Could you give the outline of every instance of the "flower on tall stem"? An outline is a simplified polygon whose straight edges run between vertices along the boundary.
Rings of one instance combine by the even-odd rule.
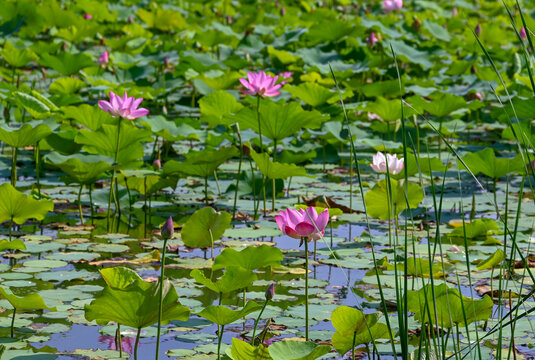
[[[525,27],[522,27],[520,30],[519,34],[521,39],[524,40],[528,39],[527,38],[527,33]]]
[[[170,216],[161,229],[161,239],[164,240],[162,251],[161,264],[161,272],[159,282],[159,289],[158,312],[157,340],[156,345],[156,352],[155,359],[158,360],[159,356],[160,335],[161,331],[162,312],[163,300],[163,287],[165,267],[165,260],[167,245],[167,241],[174,236],[174,225],[172,217]]]
[[[279,90],[282,85],[280,84],[276,84],[279,75],[273,77],[263,71],[257,73],[247,72],[247,79],[241,78],[240,79],[241,84],[246,88],[242,92],[247,95],[258,96],[263,97],[271,97],[276,96],[280,94]]]
[[[107,112],[115,117],[119,117],[123,118],[127,120],[133,120],[139,117],[149,114],[149,110],[142,108],[137,109],[143,100],[143,98],[128,97],[126,90],[122,98],[111,91],[109,95],[111,101],[101,100],[98,101],[98,105],[102,110]]]
[[[286,211],[281,211],[280,215],[276,215],[275,219],[280,229],[284,234],[296,239],[300,239],[305,246],[305,336],[307,342],[309,338],[309,325],[308,286],[308,242],[312,240],[317,240],[323,237],[325,232],[325,228],[329,220],[329,213],[327,208],[319,215],[314,207],[310,207],[305,210],[303,209],[296,210],[288,208]]]
[[[389,172],[389,173],[394,175],[399,174],[403,170],[404,164],[404,158],[398,159],[396,154],[392,155],[390,154],[386,154],[386,158],[382,152],[377,152],[377,154],[373,156],[373,161],[370,165],[373,170],[379,173],[385,173]],[[386,166],[388,162],[388,167]]]
[[[379,41],[374,32],[371,32],[369,36],[366,39],[366,41],[369,47],[372,48],[373,48],[375,44]]]

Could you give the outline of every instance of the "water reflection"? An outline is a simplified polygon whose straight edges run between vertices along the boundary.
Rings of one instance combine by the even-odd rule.
[[[135,338],[133,337],[122,337],[121,341],[122,345],[122,351],[131,354],[133,353],[133,351],[135,343]],[[108,345],[108,349],[111,350],[118,350],[117,345],[116,337],[114,336],[99,336],[98,341],[101,343]]]

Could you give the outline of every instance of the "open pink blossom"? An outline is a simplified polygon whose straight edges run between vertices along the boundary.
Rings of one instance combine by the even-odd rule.
[[[282,85],[284,85],[288,83],[292,80],[293,76],[291,72],[287,71],[279,74],[278,76],[284,79],[284,80],[279,83]]]
[[[269,75],[262,71],[258,73],[252,73],[250,71],[247,75],[247,79],[240,78],[240,82],[246,89],[242,91],[244,94],[248,95],[264,97],[271,97],[276,96],[280,94],[279,90],[282,85],[280,84],[276,84],[279,75],[273,77]]]
[[[382,173],[387,173],[387,161],[388,163],[388,172],[394,175],[399,174],[403,170],[404,164],[404,158],[398,159],[396,154],[393,155],[389,154],[385,155],[381,152],[377,152],[377,154],[373,156],[373,161],[370,165],[375,172]]]
[[[314,207],[309,207],[306,211],[303,209],[296,210],[289,208],[285,211],[281,211],[280,215],[276,215],[275,219],[279,227],[284,234],[296,239],[300,239],[305,237],[309,240],[317,240],[321,238],[325,232],[325,228],[329,220],[329,213],[327,208],[322,213],[318,215]]]
[[[401,10],[403,6],[403,0],[384,0],[382,4],[383,6],[383,11],[387,13],[389,12]]]
[[[98,63],[103,67],[105,67],[108,65],[109,61],[109,55],[108,51],[104,51],[100,56],[98,59]]]
[[[143,98],[136,99],[133,97],[128,97],[126,91],[122,98],[114,93],[110,91],[110,101],[100,100],[98,101],[98,105],[102,110],[107,112],[116,117],[121,117],[128,120],[133,120],[139,117],[146,116],[149,112],[149,110],[142,108],[137,108],[143,100]]]

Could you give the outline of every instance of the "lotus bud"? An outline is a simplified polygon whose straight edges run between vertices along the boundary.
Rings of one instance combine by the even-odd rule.
[[[369,47],[371,48],[378,42],[378,38],[376,36],[374,32],[371,32],[369,36],[366,38],[366,42],[367,42]]]
[[[280,12],[281,16],[285,16],[286,14],[286,10],[285,6],[282,6],[280,10]]]
[[[87,13],[83,15],[83,18],[86,20],[91,20],[93,18],[91,14],[90,14]]]
[[[274,285],[275,284],[271,284],[267,290],[265,294],[266,301],[267,300],[272,300],[275,294]]]
[[[458,14],[458,10],[456,7],[452,9],[451,13],[453,17],[457,16]]]
[[[521,39],[526,40],[527,38],[527,33],[524,27],[522,27],[519,33],[521,38]]]
[[[478,73],[477,72],[477,68],[474,66],[472,66],[470,70],[472,74]]]
[[[63,52],[64,50],[64,53],[67,49],[67,44],[65,43],[63,43],[61,48]]]
[[[156,159],[155,161],[154,159],[153,165],[152,163],[154,169],[156,170],[160,170],[161,168],[161,161],[160,159]]]
[[[475,28],[474,30],[475,34],[479,37],[481,33],[481,26],[479,23]]]
[[[133,23],[134,21],[134,20],[133,16],[129,16],[128,21],[130,22],[128,23]]]
[[[163,226],[162,225],[161,232],[161,238],[164,240],[168,240],[172,238],[174,234],[174,226],[173,221],[171,215]]]

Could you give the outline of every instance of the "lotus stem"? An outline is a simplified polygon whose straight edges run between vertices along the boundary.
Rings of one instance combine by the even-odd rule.
[[[147,177],[144,177],[144,238],[147,238]]]
[[[272,210],[274,213],[275,209],[276,191],[276,181],[273,177],[272,182]],[[272,158],[273,158],[273,162],[275,162],[277,154],[277,139],[274,139],[274,144]]]
[[[117,327],[116,338],[117,341],[116,348],[118,348],[120,353],[120,358],[122,358],[122,343],[121,334],[120,325],[121,324],[117,323]]]
[[[117,131],[117,141],[115,154],[112,174],[110,184],[110,189],[108,201],[108,212],[107,217],[108,229],[109,231],[110,215],[111,203],[114,190],[113,188],[115,180],[116,174],[116,166],[117,164],[120,147],[120,138],[121,122],[122,118],[120,116],[118,120]],[[115,203],[118,211],[119,204],[117,199],[115,199]]]
[[[308,271],[309,267],[308,254],[308,239],[304,239],[305,253],[305,341],[308,341],[309,337],[309,316],[308,295]]]
[[[266,299],[260,312],[256,320],[254,327],[250,344],[254,346],[255,335],[256,333],[257,327],[261,317],[269,301],[270,300]]]
[[[134,360],[137,360],[137,351],[140,337],[141,329],[142,328],[138,328],[135,344],[134,351]]]
[[[237,176],[235,188],[234,201],[232,217],[233,220],[235,217],[237,206],[237,202],[239,183],[241,174],[241,170],[243,158],[243,152],[241,135],[238,127],[236,133],[237,134],[239,141],[239,152],[240,150],[239,157],[238,174]]]
[[[16,187],[17,173],[16,165],[17,153],[17,149],[18,148],[14,147],[12,149],[12,158],[11,177],[11,183],[13,187]]]
[[[221,196],[221,190],[217,175],[217,171],[215,169],[214,172],[214,176],[216,183],[218,191],[218,194],[220,198]]]
[[[164,239],[163,249],[162,249],[161,272],[159,284],[159,299],[158,318],[157,335],[156,348],[156,352],[155,359],[158,360],[159,358],[159,347],[160,343],[161,325],[162,314],[163,300],[163,287],[165,267],[165,260],[167,245],[167,239]]]
[[[39,199],[41,199],[40,182],[39,163],[40,158],[39,145],[39,141],[37,141],[36,144],[36,146],[34,150],[35,154],[36,168],[36,182],[38,193]]]
[[[224,329],[224,325],[221,325],[220,331],[218,335],[219,335],[218,340],[217,357],[218,360],[220,360],[221,356],[220,357],[220,353],[222,338]]]
[[[11,243],[12,238],[12,234],[13,222],[13,214],[10,219],[9,234],[9,240]]]
[[[81,196],[83,189],[83,184],[80,184],[80,187],[78,193],[78,205],[79,213],[81,224],[82,225],[84,225],[83,211],[82,206],[81,200]]]
[[[357,331],[354,331],[352,342],[352,360],[355,360],[355,347]],[[369,356],[369,350],[368,352],[368,358]]]
[[[91,216],[91,223],[93,226],[94,220],[94,210],[92,198],[92,184],[90,184],[89,187],[89,198],[90,202]]]
[[[261,96],[257,95],[257,118],[259,131],[260,149],[260,154],[263,150],[262,131],[261,129],[260,110],[260,97]]]
[[[208,176],[205,176],[204,193],[205,191],[205,204],[208,208],[209,205],[208,196]]]
[[[13,314],[11,324],[10,333],[12,339],[14,336],[14,327],[16,312],[17,309],[15,307],[13,310]]]

